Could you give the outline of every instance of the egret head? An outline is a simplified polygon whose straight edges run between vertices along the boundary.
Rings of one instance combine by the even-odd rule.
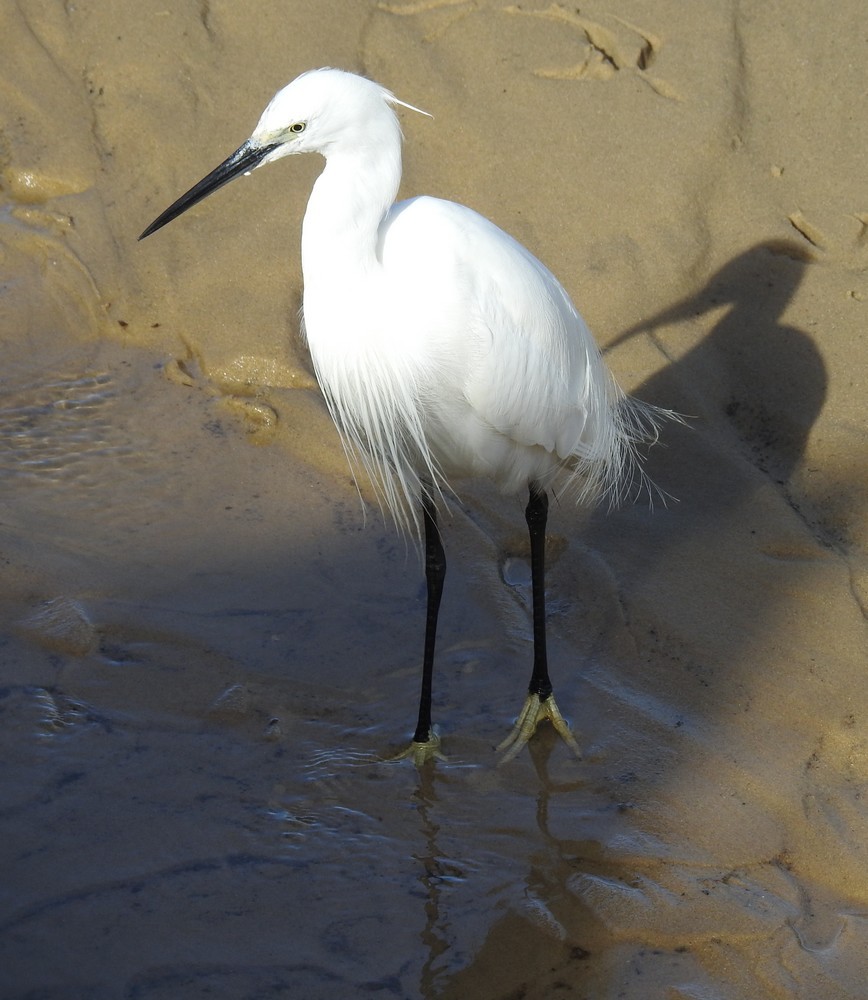
[[[153,233],[235,177],[287,155],[306,152],[317,152],[328,156],[340,147],[358,150],[378,145],[400,135],[400,130],[390,105],[398,104],[424,114],[421,110],[399,100],[375,82],[341,70],[325,68],[304,73],[278,92],[265,109],[251,137],[228,158],[169,207],[140,235],[139,240]]]
[[[370,141],[382,127],[394,127],[394,117],[389,105],[399,104],[412,110],[420,110],[400,101],[390,92],[371,80],[338,69],[324,68],[304,73],[277,93],[263,112],[250,141],[262,147],[277,145],[268,156],[269,160],[300,152],[327,152],[338,144],[356,147]]]

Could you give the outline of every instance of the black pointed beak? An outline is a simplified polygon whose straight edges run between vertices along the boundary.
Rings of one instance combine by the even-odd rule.
[[[237,176],[249,172],[259,165],[279,144],[255,145],[249,139],[222,163],[179,198],[152,222],[139,237],[139,241],[155,232]]]

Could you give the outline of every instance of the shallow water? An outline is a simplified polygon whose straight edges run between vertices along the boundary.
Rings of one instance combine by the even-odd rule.
[[[577,763],[548,730],[506,768],[492,751],[521,701],[530,655],[529,599],[520,503],[478,492],[469,518],[458,505],[444,528],[452,567],[444,603],[435,706],[449,760],[423,770],[381,760],[410,736],[425,593],[416,559],[371,510],[366,520],[348,479],[328,479],[274,445],[254,446],[218,394],[168,380],[146,353],[104,344],[64,363],[10,379],[0,418],[16,445],[5,453],[4,534],[8,542],[3,687],[5,910],[0,960],[3,996],[110,997],[301,995],[732,997],[814,995],[850,997],[865,968],[863,721],[836,679],[836,659],[772,668],[767,649],[806,642],[771,581],[836,580],[842,566],[818,549],[785,564],[758,551],[767,605],[753,626],[746,597],[715,574],[695,603],[729,594],[730,607],[691,636],[673,634],[689,609],[682,596],[651,620],[647,594],[680,587],[678,567],[696,522],[682,506],[653,514],[639,508],[588,520],[555,506],[550,544],[551,652],[559,701],[579,732],[586,759]],[[717,561],[741,523],[739,492],[720,507],[716,536],[703,543],[707,559]],[[741,621],[739,642],[745,669],[734,661],[729,615]],[[682,433],[677,450],[704,447],[701,431]]]

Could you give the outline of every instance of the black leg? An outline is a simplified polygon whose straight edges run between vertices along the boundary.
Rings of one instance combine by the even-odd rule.
[[[547,494],[535,483],[531,483],[529,489],[529,500],[525,514],[530,537],[532,585],[534,650],[534,659],[533,670],[529,687],[529,693],[538,695],[540,702],[544,702],[552,693],[552,686],[548,675],[546,645],[545,576],[545,538],[548,504]]]
[[[529,490],[529,500],[526,510],[526,519],[530,536],[533,608],[534,662],[528,696],[512,731],[498,747],[498,751],[505,751],[500,764],[511,761],[529,740],[542,720],[548,720],[578,759],[581,752],[568,724],[559,711],[553,694],[547,666],[545,604],[545,534],[548,506],[548,499],[544,490],[536,483],[531,482]]]
[[[581,752],[568,724],[561,714],[556,703],[547,667],[545,597],[545,534],[548,506],[547,494],[537,483],[531,482],[529,488],[529,500],[526,510],[526,520],[530,536],[532,583],[534,648],[534,663],[527,698],[511,732],[497,749],[505,753],[499,763],[503,764],[513,759],[532,736],[541,721],[548,720],[578,759]]]
[[[425,536],[425,564],[427,587],[427,611],[421,694],[417,727],[413,739],[413,743],[426,743],[432,736],[432,722],[431,713],[433,666],[438,615],[446,569],[445,555],[437,523],[436,506],[428,490],[423,488],[422,499]]]

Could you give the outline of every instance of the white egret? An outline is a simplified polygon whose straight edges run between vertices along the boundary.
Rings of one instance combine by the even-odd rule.
[[[579,747],[556,705],[547,667],[545,635],[544,552],[548,489],[557,485],[580,501],[619,499],[642,474],[636,446],[656,439],[660,420],[670,414],[626,396],[616,385],[590,332],[559,282],[528,250],[472,209],[429,196],[394,203],[401,176],[401,130],[392,106],[405,104],[375,82],[340,70],[325,68],[304,73],[274,96],[247,142],[164,212],[141,235],[148,236],[236,176],[291,154],[316,151],[327,161],[310,194],[302,229],[303,323],[316,375],[352,466],[364,468],[398,524],[424,536],[428,601],[419,717],[408,755],[418,762],[441,754],[431,718],[431,693],[436,627],[446,565],[437,520],[437,503],[455,477],[491,477],[504,491],[530,489],[526,514],[531,550],[534,659],[528,697],[512,732],[499,747],[510,760],[529,739],[540,721],[548,718],[577,756]]]

